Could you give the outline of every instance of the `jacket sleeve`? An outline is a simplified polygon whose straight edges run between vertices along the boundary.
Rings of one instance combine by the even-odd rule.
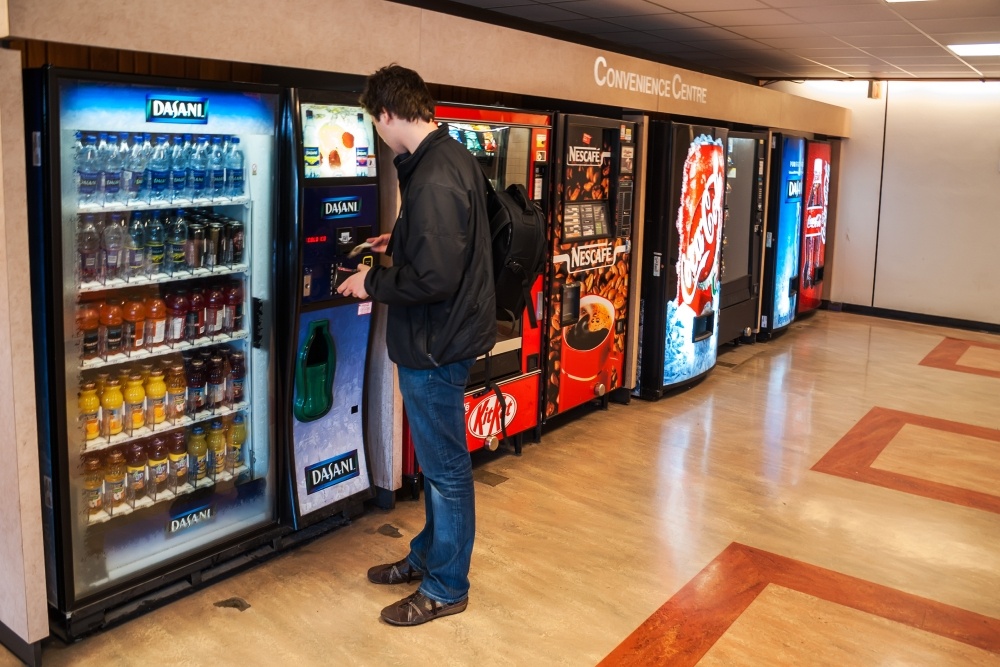
[[[457,292],[463,276],[467,253],[470,207],[470,196],[466,193],[444,185],[429,183],[412,187],[404,212],[407,228],[406,245],[402,252],[407,259],[406,265],[387,267],[377,266],[368,271],[365,281],[365,289],[374,300],[391,305],[413,306],[445,301]]]

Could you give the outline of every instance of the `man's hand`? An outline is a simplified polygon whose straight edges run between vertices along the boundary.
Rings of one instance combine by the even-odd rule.
[[[386,251],[391,234],[390,233],[386,233],[379,236],[366,239],[366,241],[372,244],[371,251],[379,253],[383,253]]]
[[[342,295],[355,297],[359,299],[367,299],[369,296],[364,286],[366,274],[370,267],[366,265],[362,264],[358,266],[358,270],[338,285],[337,292]]]

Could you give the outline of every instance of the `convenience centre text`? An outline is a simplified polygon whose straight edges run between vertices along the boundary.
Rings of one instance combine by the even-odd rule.
[[[680,74],[674,74],[671,80],[613,68],[609,66],[604,56],[598,56],[595,61],[594,68],[594,75],[597,85],[624,90],[697,103],[707,104],[708,88],[684,84]]]

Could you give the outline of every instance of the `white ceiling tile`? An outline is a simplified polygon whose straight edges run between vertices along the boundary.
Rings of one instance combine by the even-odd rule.
[[[800,22],[779,10],[769,9],[760,10],[712,11],[688,12],[689,16],[713,25],[724,26],[774,25],[779,24],[794,24]]]
[[[882,0],[763,0],[765,3],[774,8],[820,7],[824,7],[832,5],[840,5],[881,4]]]
[[[880,46],[926,46],[934,44],[931,39],[923,35],[914,33],[913,35],[866,35],[850,36],[838,35],[842,40],[854,46],[861,48]]]
[[[793,24],[746,26],[732,26],[725,29],[752,39],[771,38],[801,37],[812,35],[822,35],[826,34],[821,27],[797,23]]]
[[[561,20],[569,20],[582,18],[581,15],[554,7],[540,4],[532,4],[498,8],[494,11],[537,22],[547,22]]]
[[[984,31],[993,32],[1000,32],[1000,17],[981,17],[977,18],[955,18],[912,21],[914,25],[921,30],[931,34],[937,33],[980,32]]]
[[[742,36],[733,33],[721,28],[711,27],[682,30],[654,30],[649,32],[677,42],[695,42],[715,40],[745,40]]]
[[[1000,17],[1000,3],[995,0],[950,0],[939,2],[916,2],[895,4],[893,8],[899,15],[909,20],[948,19],[958,16],[965,16]]]
[[[709,9],[722,11],[760,9],[768,8],[763,2],[756,0],[713,0],[709,2],[702,0],[649,0],[653,3],[670,10],[683,13],[702,11]]]
[[[620,17],[608,18],[609,22],[638,30],[667,29],[693,28],[708,27],[708,24],[682,14],[672,13],[659,14],[639,17]]]
[[[664,11],[661,7],[642,0],[573,0],[575,1],[560,2],[549,5],[555,8],[571,11],[590,17],[602,18],[656,14]]]
[[[792,8],[787,8],[782,11],[802,22],[813,23],[837,23],[867,21],[894,21],[899,19],[886,5],[872,4],[855,4],[853,5],[840,5]]]
[[[925,56],[936,57],[949,54],[949,51],[943,48],[935,46],[928,46],[926,47],[870,47],[865,49],[866,52],[881,57],[890,58],[894,56]]]
[[[845,47],[844,43],[833,37],[825,36],[827,37],[796,37],[769,39],[762,39],[757,41],[767,44],[776,48],[788,49],[805,48],[836,48]]]
[[[835,47],[833,48],[797,48],[793,51],[799,55],[810,58],[819,59],[830,57],[857,57],[866,55],[857,49],[848,47]]]
[[[567,30],[589,34],[624,31],[630,30],[622,26],[597,19],[591,18],[580,18],[563,21],[552,21],[547,23],[551,26]]]
[[[901,35],[921,35],[918,30],[903,21],[856,21],[854,22],[820,23],[814,24],[830,34],[846,37],[863,35],[868,36]]]

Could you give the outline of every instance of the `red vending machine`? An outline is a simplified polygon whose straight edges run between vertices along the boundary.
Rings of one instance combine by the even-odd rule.
[[[470,451],[486,448],[495,451],[503,437],[509,438],[519,454],[524,432],[538,429],[540,412],[538,403],[541,392],[542,304],[543,275],[539,275],[530,291],[531,301],[514,321],[498,316],[496,345],[489,356],[478,359],[471,370],[465,404],[467,445]],[[476,158],[496,190],[501,191],[514,184],[524,185],[530,199],[543,210],[547,210],[549,149],[552,121],[552,114],[509,109],[450,105],[438,105],[435,112],[437,121],[448,125],[450,135],[465,146]],[[415,458],[412,442],[404,419],[403,483],[417,496],[419,487],[419,463]],[[486,387],[491,382],[498,386],[504,399],[502,404],[493,390]]]
[[[805,182],[809,188],[803,212],[802,235],[802,251],[800,259],[798,313],[810,312],[818,308],[822,299],[826,244],[829,193],[831,169],[831,145],[827,142],[809,140],[806,147],[806,175]]]
[[[543,419],[548,419],[599,397],[607,402],[607,393],[623,387],[631,253],[635,123],[625,121],[575,115],[559,115],[553,185],[554,216],[550,218],[551,259],[547,269],[545,387]]]

